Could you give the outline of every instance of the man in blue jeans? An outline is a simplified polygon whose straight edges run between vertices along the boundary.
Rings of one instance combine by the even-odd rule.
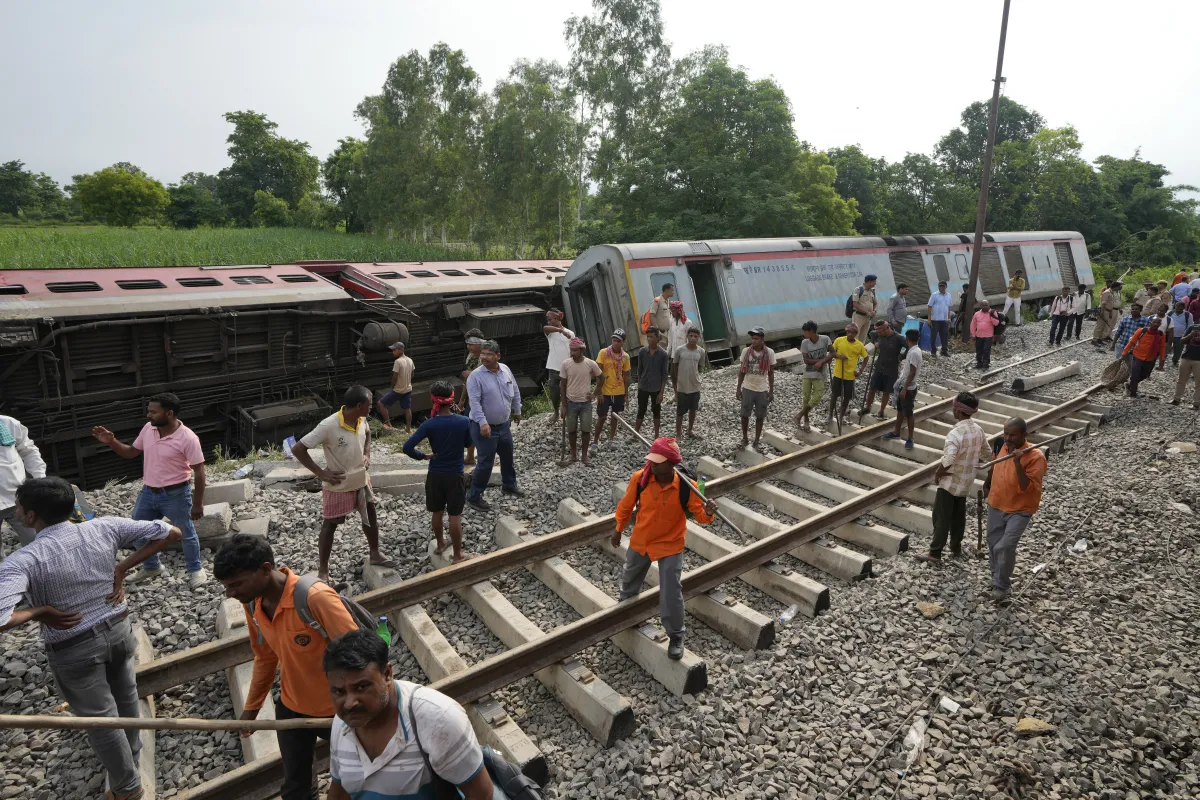
[[[500,346],[495,340],[489,340],[482,345],[480,355],[481,365],[470,374],[467,381],[467,392],[471,399],[470,418],[470,432],[476,448],[476,464],[466,502],[478,511],[488,511],[492,507],[483,498],[483,491],[487,487],[497,453],[500,457],[502,478],[502,493],[519,497],[525,493],[517,487],[510,419],[519,425],[521,418],[521,395],[515,379],[510,369],[500,362]]]
[[[941,355],[949,356],[949,337],[950,311],[953,297],[947,292],[947,281],[938,281],[938,291],[930,295],[927,307],[931,330],[931,353],[937,353],[939,338],[941,342]]]
[[[203,454],[199,437],[177,418],[181,405],[179,398],[170,392],[153,395],[147,402],[147,422],[132,445],[120,442],[112,432],[101,426],[93,427],[93,436],[123,458],[130,459],[143,455],[143,487],[135,503],[132,518],[140,521],[167,519],[182,530],[182,545],[190,588],[196,588],[209,580],[201,560],[199,539],[192,521],[203,518],[203,501],[206,482]],[[133,583],[167,575],[158,555],[154,554],[144,562],[142,568],[128,579]],[[195,480],[194,492],[190,479],[193,475]]]

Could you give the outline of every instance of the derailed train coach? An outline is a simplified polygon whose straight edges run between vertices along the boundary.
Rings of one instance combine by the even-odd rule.
[[[206,454],[251,452],[305,431],[335,408],[347,386],[360,382],[378,393],[388,389],[393,359],[387,345],[402,340],[416,365],[413,402],[417,412],[428,408],[427,387],[438,378],[461,384],[465,331],[476,327],[498,342],[524,393],[537,390],[544,373],[547,344],[542,331],[545,309],[561,303],[561,286],[569,261],[362,263],[311,261],[285,265],[25,270],[0,270],[0,412],[18,419],[29,428],[51,471],[87,488],[141,474],[141,460],[125,461],[90,437],[93,425],[105,425],[129,442],[144,424],[145,398],[162,390],[177,393],[183,404],[181,418],[200,435]]]
[[[926,302],[940,280],[946,280],[956,302],[968,277],[974,238],[964,233],[884,237],[817,237],[596,245],[575,258],[564,280],[564,300],[570,327],[585,337],[592,354],[606,346],[612,329],[625,328],[631,344],[640,337],[640,316],[668,282],[674,284],[689,320],[698,321],[712,364],[728,363],[749,339],[746,330],[762,325],[770,342],[799,339],[803,322],[813,319],[824,332],[837,330],[845,326],[845,300],[869,273],[876,275],[880,315],[899,283],[907,284],[909,314],[924,316]],[[1054,297],[1063,286],[1092,285],[1094,280],[1083,236],[1074,232],[1013,232],[986,234],[980,265],[981,290],[976,296],[1003,303],[1009,278],[1021,268],[1027,280],[1026,302]]]

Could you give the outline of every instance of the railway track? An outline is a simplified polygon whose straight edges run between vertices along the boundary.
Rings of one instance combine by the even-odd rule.
[[[657,615],[656,571],[647,576],[652,588],[620,604],[559,557],[570,550],[590,546],[623,561],[627,538],[616,548],[608,543],[614,520],[568,497],[558,505],[559,531],[531,537],[522,520],[501,516],[494,531],[497,551],[453,565],[430,553],[437,570],[402,582],[393,571],[367,566],[363,576],[372,589],[356,598],[370,610],[389,617],[435,688],[462,702],[481,741],[494,747],[536,779],[544,781],[550,770],[543,755],[491,694],[527,676],[535,676],[596,741],[608,747],[637,728],[631,704],[575,655],[607,638],[673,695],[694,694],[708,686],[708,663],[690,649],[679,662],[666,659],[666,634],[646,620]],[[838,438],[814,432],[797,439],[775,431],[765,431],[764,440],[783,455],[771,457],[747,449],[737,453],[738,465],[702,458],[699,470],[710,478],[705,491],[751,541],[740,543],[721,536],[719,523],[707,529],[688,523],[687,548],[706,562],[682,577],[688,613],[743,649],[762,649],[774,644],[774,619],[729,597],[720,587],[737,580],[810,617],[831,606],[830,585],[869,577],[874,559],[894,557],[908,550],[912,536],[929,536],[933,489],[929,486],[950,421],[952,397],[961,386],[934,386],[918,395],[916,446],[907,451],[899,441],[881,439],[893,421],[851,428]],[[139,665],[139,694],[146,697],[226,669],[236,712],[244,698],[252,655],[236,603],[228,600],[218,623],[221,639]],[[971,388],[982,401],[977,419],[989,435],[997,433],[1008,416],[1026,417],[1034,444],[1062,435],[1085,436],[1104,421],[1105,410],[1090,399],[1100,384],[1057,406],[1004,394],[1001,381]],[[178,795],[187,798],[267,798],[276,796],[283,776],[272,734],[264,732],[242,741],[246,764]],[[469,666],[460,658],[423,609],[421,602],[454,591],[510,650]],[[531,621],[491,583],[490,577],[523,568],[581,615],[574,623],[544,631]],[[1060,449],[1064,438],[1048,445]]]

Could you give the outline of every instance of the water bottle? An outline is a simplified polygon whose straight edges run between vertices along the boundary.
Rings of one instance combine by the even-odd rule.
[[[785,624],[791,621],[799,611],[799,604],[793,604],[787,608],[780,614],[779,619],[780,623]]]
[[[253,473],[254,469],[254,464],[247,464],[235,471],[234,476],[235,479],[244,479]]]
[[[377,635],[383,640],[388,647],[390,647],[392,643],[392,637],[388,622],[388,618],[385,616],[381,616],[379,620],[376,630]]]
[[[704,477],[700,477],[697,483],[697,486],[700,496],[705,497],[706,481]]]

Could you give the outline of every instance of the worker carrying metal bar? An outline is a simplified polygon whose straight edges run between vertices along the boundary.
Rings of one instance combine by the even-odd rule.
[[[637,518],[627,551],[621,582],[620,600],[625,600],[640,595],[644,578],[652,562],[658,562],[661,621],[669,637],[668,658],[677,660],[683,657],[684,621],[684,602],[681,580],[688,516],[702,524],[711,523],[717,510],[715,503],[704,498],[674,470],[683,459],[675,439],[663,437],[654,441],[646,458],[646,465],[631,476],[627,489],[616,510],[616,527],[611,540],[613,547],[619,547],[623,531],[636,510]]]

